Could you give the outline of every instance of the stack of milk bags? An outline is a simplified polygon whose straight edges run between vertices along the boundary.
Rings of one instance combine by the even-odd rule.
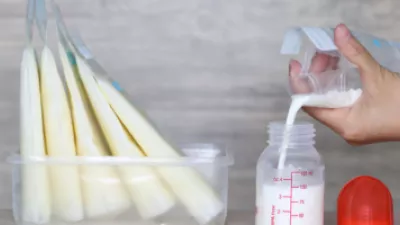
[[[58,7],[54,4],[53,10],[57,20],[58,54],[54,54],[43,38],[44,45],[37,57],[35,49],[29,41],[23,53],[21,68],[21,156],[26,162],[22,168],[22,211],[21,217],[24,222],[36,224],[45,224],[51,222],[54,217],[61,221],[72,222],[95,218],[101,218],[118,215],[134,207],[143,220],[149,220],[160,216],[168,212],[179,202],[183,205],[189,214],[200,224],[206,224],[223,211],[224,205],[221,199],[208,183],[193,168],[181,166],[146,166],[142,164],[120,164],[112,158],[122,160],[126,157],[138,159],[156,157],[179,159],[182,155],[169,144],[139,111],[124,96],[110,79],[93,67],[93,60],[83,56],[81,49],[85,46],[77,44],[71,37],[65,27]],[[43,28],[45,10],[35,5],[36,19],[39,28]],[[55,162],[53,164],[40,163],[40,160]],[[57,56],[61,64],[57,65],[56,60]]]

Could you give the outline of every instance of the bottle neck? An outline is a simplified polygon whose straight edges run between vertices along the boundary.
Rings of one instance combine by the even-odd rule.
[[[275,122],[271,122],[268,127],[269,139],[269,145],[292,146],[302,145],[303,146],[313,146],[315,143],[314,136],[315,138],[315,129],[312,123],[296,123],[293,125],[288,126],[283,123]]]

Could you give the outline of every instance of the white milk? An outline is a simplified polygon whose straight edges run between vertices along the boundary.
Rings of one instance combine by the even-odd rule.
[[[362,89],[350,89],[347,91],[341,91],[343,92],[335,91],[330,91],[325,94],[297,94],[292,96],[292,102],[287,116],[286,123],[286,132],[285,130],[283,141],[280,152],[281,152],[279,160],[278,168],[283,170],[286,157],[287,146],[289,139],[289,130],[291,125],[293,125],[298,111],[304,106],[320,107],[327,108],[338,108],[351,106],[360,97],[362,93]]]
[[[363,91],[360,89],[350,89],[347,91],[330,91],[325,94],[298,94],[292,96],[292,102],[300,101],[305,103],[302,104],[305,106],[310,106],[328,108],[338,108],[351,106],[361,95]],[[301,99],[303,100],[296,100]]]
[[[282,185],[266,184],[263,186],[262,203],[258,213],[262,213],[261,217],[263,221],[261,221],[260,225],[322,225],[324,218],[324,184],[309,186],[305,189],[291,189],[289,185]],[[280,196],[291,196],[291,190],[292,192],[292,198],[280,198]]]

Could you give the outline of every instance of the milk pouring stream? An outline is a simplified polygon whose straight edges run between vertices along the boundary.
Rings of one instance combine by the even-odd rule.
[[[286,156],[287,144],[289,138],[287,136],[289,133],[290,126],[293,125],[298,111],[304,106],[320,107],[329,108],[338,108],[351,106],[361,95],[362,91],[361,89],[349,89],[351,90],[341,92],[339,91],[330,91],[325,94],[297,94],[292,96],[292,102],[287,116],[286,123],[286,129],[281,149],[281,153],[279,161],[278,168],[283,169],[284,163]]]
[[[294,122],[298,111],[304,106],[322,107],[329,108],[337,108],[351,106],[360,96],[362,92],[361,89],[351,89],[347,91],[331,91],[324,94],[300,94],[292,96],[292,101],[285,124],[271,123],[269,127],[270,140],[268,148],[262,153],[257,166],[257,208],[256,225],[323,225],[324,205],[324,166],[319,154],[315,148],[313,139],[315,131],[312,124],[305,123],[303,124]]]

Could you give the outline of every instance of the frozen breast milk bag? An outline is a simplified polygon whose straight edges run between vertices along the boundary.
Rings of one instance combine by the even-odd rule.
[[[174,196],[169,191],[164,184],[151,167],[136,165],[119,165],[121,174],[126,184],[138,211],[143,218],[150,218],[160,216],[169,210],[174,206],[175,202]],[[144,157],[144,155],[136,144],[131,138],[122,125],[100,90],[94,77],[94,73],[84,60],[76,56],[80,76],[88,95],[89,99],[112,151],[115,156],[130,157]]]
[[[42,51],[41,60],[41,91],[43,103],[44,126],[47,151],[51,157],[64,158],[72,158],[76,156],[73,127],[71,113],[66,93],[60,76],[57,69],[53,54],[49,48],[45,46]],[[84,214],[81,191],[79,172],[77,165],[66,164],[64,165],[50,165],[49,168],[51,179],[53,214],[67,221],[77,221],[83,219]]]
[[[82,82],[82,86],[87,95],[87,99],[94,112],[95,116],[113,155],[120,157],[135,157],[140,158],[145,157],[141,150],[126,131],[100,91],[94,77],[94,73],[81,56],[77,55],[75,47],[73,46],[67,29],[62,19],[62,16],[58,6],[53,2],[52,6],[56,17],[57,24],[57,28],[59,32],[59,36],[71,50],[76,60],[79,78]],[[133,164],[118,165],[118,171],[135,205],[138,212],[144,220],[160,216],[170,210],[175,204],[175,198],[151,167],[142,165],[137,165]]]
[[[158,132],[141,112],[136,108],[123,96],[115,82],[107,79],[104,75],[104,71],[94,59],[90,52],[79,38],[75,37],[71,41],[81,56],[84,56],[87,61],[92,63],[93,68],[90,68],[82,59],[78,59],[78,64],[81,71],[81,77],[86,73],[87,84],[84,82],[87,89],[92,89],[93,93],[99,89],[101,92],[99,96],[92,96],[94,102],[96,97],[100,99],[106,98],[107,106],[101,106],[106,108],[111,107],[110,109],[116,114],[116,118],[120,120],[128,132],[128,135],[132,137],[146,156],[159,158],[168,157],[179,159],[181,157],[180,153],[171,146]],[[156,168],[163,180],[168,185],[188,211],[200,224],[206,224],[218,216],[224,209],[224,203],[213,189],[195,169],[185,166],[181,167],[167,166],[161,166]],[[93,67],[99,73],[95,73]],[[96,113],[101,111],[96,109]],[[91,87],[92,83],[96,86]],[[113,132],[114,137],[117,134]],[[118,151],[114,154],[120,154]]]
[[[21,110],[20,114],[21,118],[20,127],[21,125],[21,158],[29,160],[30,157],[46,157],[46,153],[43,129],[42,111],[42,107],[40,89],[40,85],[37,61],[35,51],[32,47],[28,46],[24,49],[21,65],[21,81],[20,98]],[[36,224],[46,223],[50,220],[51,212],[51,207],[50,190],[47,166],[28,162],[22,166],[22,199],[21,204],[23,221],[30,222]]]
[[[35,5],[33,0],[29,0],[27,5],[26,22],[26,30],[27,44],[23,52],[20,71],[20,152],[23,163],[21,166],[21,200],[13,204],[13,211],[21,214],[14,217],[21,218],[23,222],[38,224],[49,223],[51,216],[51,194],[47,166],[39,163],[34,163],[29,159],[38,157],[39,158],[46,157],[46,152],[43,125],[42,104],[40,89],[39,69],[36,52],[32,45]]]
[[[67,45],[63,42],[64,44],[59,43],[59,52],[64,71],[64,74],[69,92],[75,131],[76,143],[77,151],[80,156],[99,157],[108,155],[108,148],[94,115],[86,94],[84,90],[78,74],[77,73],[74,55],[63,47]],[[112,215],[123,211],[129,208],[130,204],[129,196],[126,192],[117,172],[113,165],[100,165],[90,164],[86,166],[81,166],[82,177],[81,181],[85,208],[85,212],[88,217],[94,217]]]
[[[206,224],[218,215],[223,210],[224,206],[222,201],[212,188],[193,168],[187,167],[161,167],[157,170],[175,193],[182,203],[200,224]],[[166,157],[179,158],[180,154],[166,141],[141,113],[131,104],[127,100],[109,81],[102,77],[97,78],[98,85],[107,99],[109,103],[120,119],[138,143],[149,157]]]

